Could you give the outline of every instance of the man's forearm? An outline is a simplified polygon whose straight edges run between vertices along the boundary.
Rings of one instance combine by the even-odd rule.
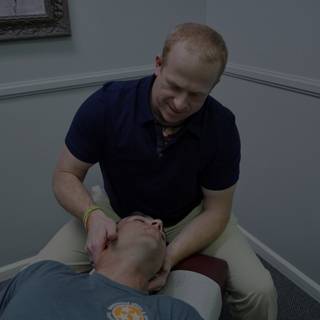
[[[209,210],[205,210],[198,216],[181,230],[177,237],[168,245],[167,251],[173,266],[178,263],[178,262],[191,255],[195,253],[200,251],[206,247],[220,236],[224,230],[229,220],[230,212],[210,212]]]
[[[88,192],[78,177],[70,173],[61,171],[55,171],[53,178],[53,189],[55,196],[57,200],[64,209],[69,212],[73,215],[81,219],[84,211],[93,204],[93,202]]]

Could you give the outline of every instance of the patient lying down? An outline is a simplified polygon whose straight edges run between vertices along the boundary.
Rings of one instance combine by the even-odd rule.
[[[149,281],[154,277],[161,268],[164,260],[166,249],[166,244],[161,221],[147,217],[136,215],[122,219],[118,224],[118,239],[111,242],[101,255],[96,266],[96,271],[90,275],[73,272],[69,267],[61,263],[53,261],[44,261],[35,263],[22,271],[10,281],[0,293],[0,319],[42,319],[78,319],[140,320],[163,319],[188,319],[193,320],[202,319],[194,308],[178,299],[162,295],[149,295],[147,291]]]

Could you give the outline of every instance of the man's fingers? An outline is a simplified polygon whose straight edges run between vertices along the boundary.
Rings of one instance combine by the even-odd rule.
[[[165,283],[165,281],[164,279],[160,277],[158,279],[157,277],[155,278],[149,282],[148,291],[151,292],[155,292],[160,290],[164,287]]]
[[[117,239],[117,227],[115,223],[113,222],[108,226],[107,231],[107,239],[112,241],[113,240]]]
[[[92,259],[95,265],[104,249],[108,247],[109,242],[113,241],[113,240],[117,239],[117,225],[112,219],[108,218],[104,215],[94,214],[96,215],[92,215],[88,231],[87,246],[86,244],[88,254]]]
[[[95,251],[94,253],[93,251],[92,257],[94,266],[96,266],[97,263],[101,253],[101,251]]]
[[[115,233],[113,234],[108,234],[107,236],[108,240],[112,241],[117,239],[117,234]]]
[[[106,241],[105,235],[100,237],[95,237],[97,238],[92,239],[92,235],[88,237],[87,246],[86,244],[87,250],[87,251],[92,260],[94,264],[96,264],[98,259],[102,252],[105,247]]]
[[[104,247],[99,244],[98,246],[98,244],[96,245],[91,247],[90,250],[90,251],[94,265],[96,265],[97,262],[104,248]]]

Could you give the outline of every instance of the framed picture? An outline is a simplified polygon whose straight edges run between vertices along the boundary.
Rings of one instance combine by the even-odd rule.
[[[0,40],[7,40],[30,39],[61,36],[67,36],[71,34],[67,0],[0,0]]]

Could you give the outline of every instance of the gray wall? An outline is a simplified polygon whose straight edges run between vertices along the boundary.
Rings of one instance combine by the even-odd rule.
[[[314,35],[320,26],[315,17],[320,8],[318,1],[272,1],[264,4],[251,1],[231,2],[178,0],[157,2],[153,1],[95,1],[94,5],[86,1],[69,1],[72,37],[0,43],[0,90],[6,87],[16,88],[18,82],[59,77],[82,76],[87,73],[151,64],[169,28],[181,21],[206,21],[222,32],[227,41],[230,51],[230,62],[250,67],[254,67],[311,78],[319,79],[320,67],[317,59],[320,55],[319,44]],[[316,121],[320,118],[319,99],[230,77],[225,77],[213,94],[236,113],[242,138],[243,152],[241,179],[236,197],[235,210],[242,226],[252,234],[315,281],[320,282],[320,264],[316,244],[320,242],[318,231],[320,222],[317,198],[319,187],[319,144],[316,139],[320,134]],[[73,115],[79,105],[96,87],[89,87],[52,93],[5,99],[0,99],[0,141],[1,151],[0,172],[1,180],[0,195],[2,212],[0,218],[0,266],[31,256],[37,252],[69,217],[57,204],[51,192],[51,176],[65,133]],[[88,178],[87,185],[100,181],[96,169]]]
[[[57,204],[51,192],[51,175],[68,126],[79,105],[96,87],[68,89],[56,92],[5,99],[1,94],[9,88],[16,92],[21,81],[29,83],[34,80],[42,80],[46,83],[57,76],[61,80],[75,76],[79,78],[95,72],[108,72],[108,70],[152,64],[155,55],[160,51],[162,42],[169,29],[179,22],[192,20],[205,23],[205,1],[175,0],[158,2],[149,0],[129,1],[69,1],[69,7],[72,31],[72,38],[47,39],[0,43],[0,140],[1,151],[0,172],[1,182],[0,193],[1,205],[0,228],[0,266],[8,264],[34,255],[50,238],[69,217]],[[88,176],[88,186],[99,181],[97,169]]]
[[[191,0],[162,1],[160,6],[158,2],[145,0],[129,1],[120,0],[116,1],[102,1],[68,0],[72,32],[72,38],[63,38],[22,41],[14,43],[1,43],[0,76],[0,84],[19,81],[49,78],[74,74],[90,73],[104,70],[143,65],[152,63],[154,56],[161,50],[161,42],[164,38],[166,33],[177,23],[187,20],[205,21],[205,1],[196,2]]]
[[[316,1],[297,1],[288,0],[263,2],[247,1],[207,1],[207,23],[221,32],[226,39],[230,52],[229,76],[224,76],[222,82],[211,94],[216,97],[236,114],[242,140],[242,155],[241,176],[235,200],[235,212],[242,227],[267,246],[314,281],[320,284],[319,228],[320,224],[319,205],[320,175],[320,149],[319,145],[320,127],[318,123],[320,118],[320,63],[320,43],[319,38],[320,22],[317,16],[320,11],[320,3]],[[288,87],[276,88],[282,81],[278,76],[274,77],[280,71],[288,84],[294,82],[296,88]],[[304,80],[313,85],[313,97],[303,90],[299,93],[295,92],[304,87]],[[246,74],[251,75],[249,81],[241,79]],[[251,73],[252,68],[260,72]]]

